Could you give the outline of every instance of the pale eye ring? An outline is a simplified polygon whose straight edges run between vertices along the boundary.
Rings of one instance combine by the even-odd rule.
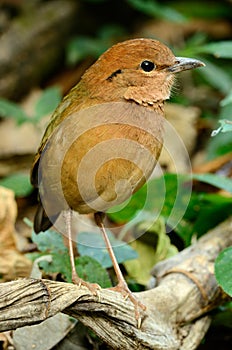
[[[155,64],[154,63],[154,62],[147,60],[145,60],[141,62],[140,67],[146,72],[150,72],[156,68]]]

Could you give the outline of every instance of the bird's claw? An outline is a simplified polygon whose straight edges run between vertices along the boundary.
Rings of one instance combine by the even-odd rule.
[[[146,310],[146,306],[137,299],[129,289],[127,285],[125,284],[119,283],[117,286],[109,288],[111,290],[121,293],[125,301],[126,300],[129,298],[134,305],[135,309],[135,318],[137,322],[137,327],[138,329],[141,328],[142,318],[141,312],[138,308],[142,309],[142,313]]]
[[[75,276],[73,273],[72,278],[72,282],[80,288],[82,286],[86,287],[93,295],[98,296],[99,302],[100,300],[100,296],[99,291],[101,288],[98,284],[94,283],[87,282],[82,279],[75,274]]]

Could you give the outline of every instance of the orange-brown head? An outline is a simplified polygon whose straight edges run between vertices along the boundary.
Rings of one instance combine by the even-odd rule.
[[[86,85],[91,98],[96,98],[105,101],[119,100],[122,99],[130,100],[143,105],[152,105],[155,103],[161,103],[170,97],[170,93],[174,80],[174,73],[185,70],[205,65],[198,60],[177,58],[167,46],[157,40],[147,39],[133,39],[114,45],[109,49],[87,70],[82,79]]]

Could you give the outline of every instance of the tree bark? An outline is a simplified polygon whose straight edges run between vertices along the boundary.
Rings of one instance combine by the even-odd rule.
[[[157,287],[144,292],[136,293],[137,298],[146,305],[146,310],[142,316],[142,323],[139,329],[135,316],[134,308],[129,299],[125,300],[120,294],[110,290],[100,290],[98,295],[93,295],[84,287],[79,288],[75,285],[47,280],[23,279],[1,284],[0,293],[0,331],[5,331],[28,325],[39,323],[61,311],[76,318],[89,327],[113,349],[124,349],[128,350],[141,349],[191,350],[197,347],[207,331],[211,321],[208,312],[230,299],[218,285],[214,276],[214,261],[220,251],[232,244],[232,219],[229,219],[205,235],[195,244],[173,257],[156,265],[153,272],[157,279]]]

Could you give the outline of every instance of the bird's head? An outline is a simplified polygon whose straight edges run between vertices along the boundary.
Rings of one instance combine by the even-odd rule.
[[[93,97],[100,98],[102,97],[104,101],[115,101],[123,99],[130,100],[143,105],[152,105],[158,102],[162,102],[170,97],[171,88],[174,81],[175,73],[186,70],[199,67],[205,64],[195,59],[176,57],[168,47],[157,40],[147,39],[132,39],[115,45],[106,51],[87,71],[82,78],[88,86],[88,89]]]

